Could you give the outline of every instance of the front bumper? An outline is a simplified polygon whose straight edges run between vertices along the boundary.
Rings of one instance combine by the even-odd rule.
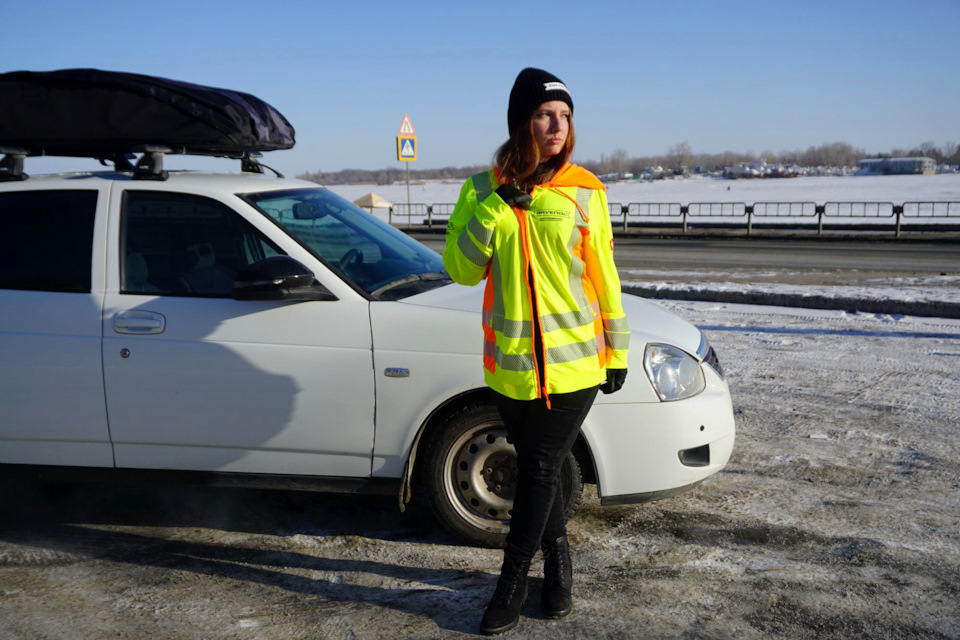
[[[675,402],[614,404],[608,403],[594,405],[583,428],[583,434],[592,452],[602,504],[622,504],[648,501],[670,496],[691,488],[722,469],[728,461],[732,452],[735,436],[732,403],[727,385],[711,367],[703,366],[707,386],[698,396]]]
[[[613,496],[601,497],[601,506],[609,506],[645,503],[663,499],[669,498],[689,490],[700,484],[703,480],[691,484],[667,490],[633,494],[626,494]]]

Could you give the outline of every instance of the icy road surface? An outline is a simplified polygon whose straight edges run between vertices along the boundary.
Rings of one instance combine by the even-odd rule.
[[[663,303],[707,330],[727,370],[736,412],[739,439],[727,469],[686,495],[643,506],[601,507],[591,492],[570,523],[575,569],[575,610],[566,621],[546,621],[536,612],[541,572],[535,569],[521,626],[507,638],[838,638],[960,638],[960,321],[684,302]],[[299,638],[452,638],[473,636],[497,575],[500,552],[458,546],[422,508],[398,514],[391,499],[191,488],[43,488],[2,485],[0,493],[0,638],[19,638],[249,638],[277,640]]]

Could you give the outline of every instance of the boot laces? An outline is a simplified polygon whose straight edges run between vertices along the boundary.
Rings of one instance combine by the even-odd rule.
[[[498,600],[504,603],[510,602],[520,585],[521,581],[518,575],[513,575],[510,579],[504,580],[498,580],[498,582],[494,593],[493,600]]]

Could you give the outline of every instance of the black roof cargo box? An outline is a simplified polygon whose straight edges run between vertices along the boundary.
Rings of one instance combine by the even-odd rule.
[[[148,146],[163,146],[175,153],[239,157],[245,153],[288,149],[294,147],[294,128],[278,111],[257,97],[244,93],[137,74],[89,69],[72,69],[48,72],[13,72],[0,74],[0,148],[19,148],[31,155],[45,155],[107,158],[142,150]]]

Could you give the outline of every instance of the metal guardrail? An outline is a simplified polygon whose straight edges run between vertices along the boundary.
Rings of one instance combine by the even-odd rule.
[[[887,202],[827,202],[824,206],[824,215],[828,217],[869,218],[885,218],[894,216],[894,207],[893,203]]]
[[[752,205],[753,209],[752,214],[758,217],[775,217],[796,218],[815,217],[817,214],[817,205],[813,202],[759,202]]]
[[[806,220],[815,218],[818,236],[823,234],[825,218],[831,225],[843,220],[878,221],[894,218],[896,235],[900,237],[904,219],[908,219],[911,224],[924,219],[942,219],[957,218],[960,225],[960,201],[911,201],[898,205],[891,202],[851,202],[831,201],[820,204],[813,202],[758,202],[751,204],[740,202],[697,202],[686,204],[675,202],[662,202],[608,203],[611,222],[626,231],[641,225],[643,220],[679,219],[684,233],[688,233],[690,221],[729,219],[738,221],[745,217],[747,235],[752,234],[755,219],[774,219],[782,226],[789,227],[789,221],[801,220],[800,224],[807,224]],[[398,219],[406,218],[406,226],[413,227],[413,218],[418,217],[421,223],[433,229],[435,222],[444,224],[456,205],[452,203],[423,204],[419,203],[401,204],[390,207],[389,222],[396,225]]]
[[[960,202],[932,201],[924,202],[904,202],[902,209],[902,215],[905,217],[928,218],[953,217],[960,217]]]
[[[631,203],[627,205],[621,205],[621,212],[623,216],[622,222],[624,231],[628,230],[629,220],[630,217],[639,218],[654,218],[673,217],[682,215],[681,210],[682,205],[679,203]]]
[[[432,218],[431,212],[432,206],[422,203],[401,203],[395,204],[389,208],[388,221],[392,226],[395,217],[401,218],[406,217],[408,226],[412,225],[412,218],[415,214],[419,217],[425,217]]]
[[[818,217],[818,233],[822,233],[822,219],[823,209],[814,202],[757,202],[748,208],[748,236],[752,233],[753,217],[790,218],[799,218]]]

